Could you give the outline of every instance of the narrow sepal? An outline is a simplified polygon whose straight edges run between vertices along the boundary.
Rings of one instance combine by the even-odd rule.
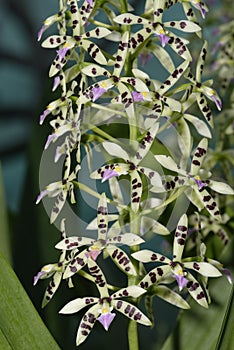
[[[141,250],[132,254],[132,257],[135,259],[144,263],[153,262],[158,262],[171,264],[170,263],[171,260],[166,257],[165,256],[147,249],[142,249],[144,250]]]
[[[151,322],[138,308],[131,304],[125,301],[121,300],[113,300],[112,303],[113,307],[118,311],[122,313],[122,314],[135,321],[138,323],[148,326],[152,325],[151,324]]]
[[[187,289],[189,293],[193,298],[196,302],[205,308],[208,308],[208,304],[207,302],[205,293],[198,281],[193,276],[193,275],[188,272],[186,276],[189,281],[186,286]]]
[[[175,233],[174,241],[173,246],[173,260],[179,262],[181,261],[182,256],[187,236],[188,224],[188,219],[186,214],[183,214],[180,219],[177,226]]]
[[[137,275],[136,271],[127,254],[122,250],[118,247],[110,245],[109,244],[106,248],[106,250],[111,258],[118,267],[124,272],[130,275],[134,275],[135,276]]]
[[[86,314],[82,317],[78,330],[76,340],[76,344],[77,346],[84,342],[90,333],[92,329],[93,328],[99,314],[100,305],[98,304],[94,305],[85,313]]]
[[[71,301],[66,304],[59,312],[59,313],[64,314],[72,314],[77,312],[90,305],[98,302],[99,298],[95,297],[85,297],[83,298],[78,298]]]

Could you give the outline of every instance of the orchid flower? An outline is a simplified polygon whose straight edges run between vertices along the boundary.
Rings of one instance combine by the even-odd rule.
[[[147,132],[145,136],[141,142],[137,151],[133,157],[130,157],[124,149],[118,145],[111,142],[104,142],[103,146],[108,153],[113,156],[125,160],[125,163],[118,163],[108,164],[103,166],[91,174],[90,177],[93,179],[101,179],[103,183],[113,177],[117,177],[122,175],[129,174],[131,178],[131,208],[135,213],[138,209],[140,204],[142,192],[142,182],[140,174],[144,174],[149,180],[152,185],[156,185],[163,188],[159,174],[153,170],[146,167],[140,165],[141,162],[147,154],[153,142],[158,130],[158,123],[154,123],[154,124]]]
[[[217,220],[221,222],[221,218],[217,203],[214,198],[207,190],[208,187],[213,190],[219,193],[226,194],[234,194],[233,190],[228,184],[221,182],[215,181],[210,179],[204,180],[200,178],[199,171],[201,175],[202,173],[201,169],[207,150],[208,143],[207,139],[203,138],[199,143],[196,149],[193,157],[191,163],[190,170],[188,171],[180,167],[170,156],[160,155],[155,156],[156,160],[164,167],[180,175],[177,176],[167,175],[166,174],[164,184],[164,191],[170,191],[175,190],[181,187],[185,188],[184,189],[184,193],[195,206],[200,210],[204,208]],[[150,190],[157,193],[161,192],[161,188],[157,189],[157,187],[154,187]]]
[[[50,221],[52,223],[54,222],[62,209],[65,203],[68,195],[69,196],[72,204],[76,203],[75,202],[74,189],[74,185],[72,181],[75,179],[80,168],[80,164],[76,166],[75,170],[70,173],[71,161],[70,154],[67,154],[65,160],[65,168],[64,172],[63,179],[59,181],[51,183],[41,192],[37,198],[36,203],[37,205],[45,196],[52,197],[56,197],[56,200],[51,212]]]
[[[201,30],[200,26],[195,23],[186,20],[180,21],[175,21],[163,22],[162,18],[166,4],[164,0],[159,0],[154,2],[154,10],[153,14],[154,16],[152,22],[142,17],[134,15],[130,13],[125,13],[118,16],[113,20],[119,24],[126,25],[142,25],[144,29],[141,29],[132,35],[130,40],[133,51],[142,43],[153,35],[157,37],[161,43],[162,47],[164,47],[168,44],[178,55],[187,60],[191,60],[191,56],[187,47],[188,41],[177,36],[173,32],[173,28],[174,29],[187,33],[195,32],[199,32]],[[172,29],[172,32],[168,29]]]
[[[93,7],[93,2],[86,0],[82,7],[82,17],[79,9],[77,2],[69,1],[72,9],[71,14],[71,20],[73,24],[73,35],[52,35],[47,38],[42,44],[43,47],[48,48],[55,48],[59,47],[59,50],[57,50],[57,55],[50,68],[49,75],[51,77],[57,74],[64,67],[71,55],[73,50],[78,47],[82,47],[94,60],[100,64],[107,64],[106,59],[97,45],[89,40],[89,38],[100,39],[112,33],[107,29],[102,27],[97,27],[94,29],[81,34],[81,26],[85,25],[88,19],[90,13]]]
[[[84,342],[90,333],[96,321],[100,322],[107,332],[116,315],[112,310],[117,310],[132,320],[143,325],[150,326],[151,324],[150,320],[135,306],[126,301],[122,300],[122,298],[129,297],[138,298],[146,291],[138,286],[131,286],[121,289],[117,292],[109,296],[109,294],[105,277],[102,271],[94,261],[90,259],[88,262],[88,267],[91,274],[94,278],[100,294],[100,297],[87,297],[74,299],[64,306],[59,312],[63,314],[72,314],[77,312],[88,306],[92,306],[86,312],[83,317],[78,328],[76,343],[77,346]]]
[[[52,278],[49,284],[46,289],[43,299],[42,303],[42,307],[45,307],[50,301],[54,295],[58,288],[62,280],[62,278],[66,264],[68,263],[69,259],[72,259],[72,255],[75,253],[75,249],[71,254],[71,256],[67,257],[66,256],[66,250],[63,250],[60,256],[59,261],[58,263],[49,264],[42,267],[42,268],[34,277],[34,286],[36,285],[39,279],[46,279],[52,276]],[[62,219],[60,228],[62,237],[64,239],[66,239],[65,226],[65,219]],[[70,287],[72,286],[71,280],[70,278],[68,282]]]
[[[109,237],[108,232],[108,220],[107,203],[105,194],[102,194],[98,204],[97,214],[98,232],[98,237],[96,240],[88,237],[83,237],[71,236],[63,240],[56,245],[56,249],[67,250],[73,250],[85,246],[89,247],[75,255],[73,260],[68,264],[64,273],[64,278],[70,277],[88,264],[90,259],[95,261],[101,252],[111,257],[111,258],[120,269],[126,273],[132,275],[136,275],[136,272],[127,254],[123,250],[116,246],[118,244],[123,244],[129,246],[137,245],[142,243],[145,241],[137,235],[132,233],[119,234]]]
[[[144,263],[152,262],[163,263],[160,265],[148,272],[139,284],[143,288],[148,289],[151,285],[160,283],[164,278],[171,277],[177,282],[180,291],[185,288],[186,288],[195,301],[204,307],[208,307],[205,293],[197,280],[189,271],[190,270],[196,271],[197,273],[207,277],[218,277],[222,275],[219,270],[210,263],[206,262],[199,262],[199,258],[190,258],[182,259],[183,252],[187,237],[187,218],[186,214],[183,214],[178,223],[175,233],[173,247],[173,259],[170,259],[165,256],[150,250],[142,250],[132,254],[135,259]]]

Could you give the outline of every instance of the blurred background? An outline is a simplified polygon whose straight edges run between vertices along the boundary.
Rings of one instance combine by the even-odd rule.
[[[48,78],[48,68],[55,54],[51,51],[42,49],[37,39],[37,33],[41,26],[44,19],[57,11],[57,1],[40,0],[0,0],[0,133],[0,151],[1,167],[0,180],[4,190],[5,205],[1,199],[1,215],[7,215],[9,240],[4,243],[6,247],[5,252],[16,273],[38,311],[63,350],[70,350],[75,349],[75,336],[80,317],[76,315],[67,317],[58,314],[58,310],[68,301],[76,296],[77,287],[65,293],[66,288],[59,290],[54,299],[43,311],[40,306],[48,280],[40,282],[37,287],[33,287],[33,277],[40,269],[45,264],[58,261],[58,252],[52,247],[61,238],[56,228],[51,225],[42,205],[36,206],[35,201],[39,192],[38,177],[41,156],[49,130],[48,122],[39,127],[39,117],[48,103],[55,98],[51,91],[53,80]],[[80,349],[107,349],[107,347],[127,349],[127,341],[124,335],[127,324],[124,317],[118,316],[119,322],[113,322],[112,331],[103,336],[103,331],[100,326],[95,327],[92,336]],[[153,332],[144,328],[141,337],[142,344],[148,344],[149,350],[156,341],[159,347],[168,332],[177,313],[177,309],[155,299],[157,314],[157,331]],[[96,290],[87,290],[88,285],[79,285],[79,295],[92,295]],[[217,6],[220,2],[211,2]],[[117,272],[113,267],[113,273]]]

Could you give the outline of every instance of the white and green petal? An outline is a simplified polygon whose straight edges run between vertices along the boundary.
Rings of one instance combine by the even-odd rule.
[[[181,169],[179,165],[177,164],[176,163],[172,157],[165,155],[155,155],[156,160],[160,163],[163,167],[172,171],[180,174],[186,176],[186,174],[187,174],[185,170]]]
[[[106,65],[107,63],[105,56],[103,54],[98,46],[92,42],[88,40],[82,40],[80,43],[80,45],[95,61],[101,65]]]
[[[116,310],[120,312],[124,315],[138,323],[148,326],[152,325],[151,324],[151,321],[135,306],[125,301],[121,300],[113,300],[111,304]]]
[[[138,164],[139,164],[142,159],[146,156],[150,149],[153,143],[159,128],[159,123],[154,123],[152,127],[146,132],[146,134],[141,141],[139,145],[139,147],[133,159],[133,163],[137,165]]]
[[[83,298],[78,298],[71,301],[66,304],[59,312],[59,313],[64,314],[72,314],[78,312],[84,308],[88,306],[98,302],[99,300],[99,298],[95,297],[85,297]]]
[[[194,156],[193,156],[190,170],[190,174],[194,175],[193,176],[197,175],[202,165],[207,152],[208,142],[209,141],[205,138],[203,138],[199,143],[195,151]]]
[[[120,289],[119,291],[111,295],[111,298],[114,299],[125,297],[130,297],[137,298],[146,293],[146,291],[140,287],[138,286],[133,285],[125,288]]]
[[[194,187],[194,193],[198,199],[199,200],[203,203],[203,207],[217,220],[219,221],[223,220],[221,218],[219,209],[217,204],[214,198],[208,191],[203,188],[200,190],[196,187]]]
[[[62,275],[63,275],[62,271],[57,271],[52,277],[52,278],[47,287],[42,301],[42,308],[44,308],[50,301],[54,295],[57,290],[62,279]]]
[[[85,245],[90,245],[94,243],[94,240],[90,238],[86,237],[72,236],[70,236],[57,243],[55,247],[56,249],[65,250],[71,250],[77,248],[79,248]]]
[[[119,46],[115,59],[114,67],[113,76],[119,77],[123,68],[128,50],[129,44],[129,33],[127,30],[123,35],[119,44]]]
[[[132,257],[135,259],[144,263],[153,262],[158,262],[170,264],[171,260],[169,259],[165,256],[161,254],[152,251],[150,250],[144,249],[142,250],[141,250],[132,254]]]
[[[137,170],[133,170],[130,172],[131,184],[131,207],[133,211],[134,212],[136,213],[138,211],[140,204],[143,188],[142,190],[142,182],[141,177],[138,171]]]
[[[195,278],[193,275],[188,272],[186,276],[189,281],[186,287],[189,293],[193,298],[196,302],[205,308],[208,308],[208,305],[205,292],[204,291],[199,283]]]
[[[190,309],[190,307],[188,303],[177,293],[169,288],[163,285],[158,285],[153,287],[153,291],[152,292],[158,297],[173,305],[182,309]]]
[[[86,249],[82,251],[82,252],[75,256],[73,258],[66,267],[65,272],[64,270],[63,278],[65,279],[70,277],[77,273],[80,270],[87,264],[88,260],[88,255],[87,257],[88,250]]]
[[[226,183],[213,180],[207,180],[207,183],[209,187],[210,188],[216,192],[223,194],[230,195],[234,195],[234,192],[232,188],[227,184]]]
[[[97,214],[98,232],[98,240],[105,240],[107,236],[108,226],[108,211],[106,198],[105,193],[103,193],[98,203]]]
[[[81,320],[78,330],[76,340],[76,345],[78,346],[85,341],[94,326],[95,323],[100,313],[100,306],[99,304],[95,304],[85,313]]]
[[[142,238],[135,234],[131,233],[124,233],[124,234],[113,236],[112,238],[108,238],[107,240],[107,244],[112,244],[110,245],[117,244],[122,244],[130,246],[138,245],[144,243],[144,241]]]
[[[206,277],[218,277],[222,276],[221,272],[214,266],[211,264],[207,262],[199,262],[194,261],[190,262],[184,262],[184,267],[191,269]]]
[[[108,254],[116,265],[125,273],[136,276],[137,274],[135,269],[127,254],[122,250],[120,248],[113,245],[107,245],[105,249]]]
[[[94,279],[94,282],[96,285],[100,294],[100,297],[103,298],[107,296],[108,295],[108,291],[106,279],[101,269],[96,263],[93,259],[88,259],[88,268],[90,273]]]
[[[139,285],[141,288],[148,289],[150,286],[159,282],[167,275],[170,273],[171,273],[171,267],[168,265],[162,265],[153,269],[148,273],[146,275],[139,283]]]
[[[187,120],[194,126],[196,130],[200,135],[205,137],[207,138],[211,138],[212,136],[209,128],[202,120],[198,118],[193,115],[187,113],[182,116]]]
[[[174,241],[173,246],[173,261],[175,261],[180,262],[181,260],[187,236],[188,226],[188,219],[186,215],[187,214],[183,214],[180,219],[177,226],[175,233]]]

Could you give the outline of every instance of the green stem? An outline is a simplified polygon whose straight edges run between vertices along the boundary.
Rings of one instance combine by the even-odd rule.
[[[85,192],[98,199],[100,199],[103,197],[100,194],[93,190],[89,187],[88,186],[77,181],[72,181],[72,182],[75,186],[76,187]],[[122,205],[121,205],[115,201],[112,200],[106,197],[107,203],[114,205],[123,209],[126,207]]]
[[[139,348],[138,342],[138,338],[137,323],[134,321],[130,320],[128,330],[128,338],[129,350],[138,350]]]
[[[128,334],[128,338],[129,350],[137,350],[139,349],[138,338],[138,333],[137,322],[131,320],[129,321]],[[140,232],[140,223],[139,216],[138,214],[131,211],[130,214],[130,232],[137,234],[141,233]],[[128,279],[128,286],[135,285],[137,284],[138,276],[129,276]],[[131,254],[139,250],[139,245],[130,247],[130,254]],[[139,268],[139,262],[135,260],[132,261],[132,262],[138,274]],[[137,299],[135,299],[135,303],[137,303]]]
[[[88,126],[90,129],[91,130],[97,134],[101,136],[105,139],[113,142],[116,144],[121,144],[117,139],[111,136],[107,133],[101,129],[93,125],[88,124]]]

